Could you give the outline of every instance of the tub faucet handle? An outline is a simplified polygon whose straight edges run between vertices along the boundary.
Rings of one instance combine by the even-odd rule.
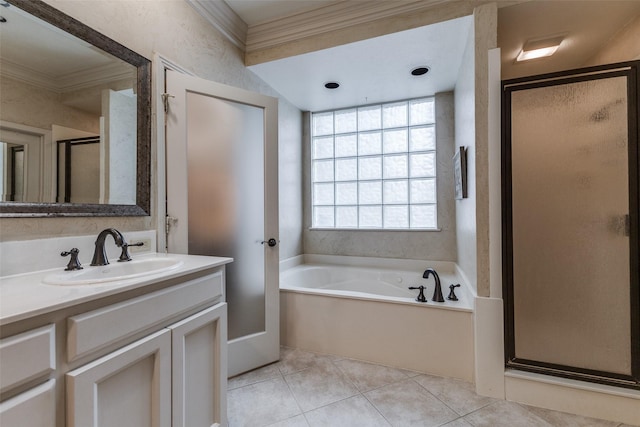
[[[455,288],[462,286],[459,284],[454,285],[452,284],[449,286],[450,292],[447,298],[447,299],[453,301],[458,301],[458,299],[454,292]]]
[[[427,300],[425,296],[424,297],[424,292],[425,286],[421,285],[420,286],[414,287],[413,286],[408,288],[408,289],[413,290],[419,289],[419,293],[417,297],[416,296],[416,301],[421,302],[427,302]]]

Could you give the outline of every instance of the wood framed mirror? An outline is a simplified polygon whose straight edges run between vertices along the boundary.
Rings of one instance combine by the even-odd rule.
[[[0,217],[111,216],[146,216],[150,214],[151,130],[151,61],[40,0],[0,0],[0,14],[5,18],[0,25],[1,54],[0,63],[3,97],[0,112],[0,142],[4,151],[9,152],[16,144],[9,139],[16,134],[35,136],[36,142],[33,146],[25,145],[24,170],[30,165],[26,159],[31,154],[37,155],[37,160],[29,160],[42,167],[34,167],[31,174],[24,172],[24,189],[17,191],[11,175],[17,168],[3,168],[1,184],[14,185],[12,190],[3,191],[3,197],[0,202]],[[66,132],[71,128],[78,128],[80,132],[100,134],[100,159],[90,158],[90,162],[99,163],[99,192],[92,197],[75,201],[59,197],[58,160],[57,139],[73,138]],[[65,100],[61,108],[48,108],[58,113],[58,117],[42,119],[38,114],[45,108],[41,105],[24,107],[27,101],[47,98],[42,92]],[[20,44],[34,37],[32,28],[27,38],[18,30],[26,31],[26,23],[44,28],[45,40],[31,43],[41,49],[50,46],[58,52],[50,57],[48,52],[29,52],[28,47]],[[67,56],[61,47],[71,40],[89,55],[96,55],[97,60],[87,59],[82,70],[72,68],[80,54]],[[87,111],[98,110],[91,119],[93,130],[69,124],[70,117],[60,118],[59,110],[73,110],[73,117],[90,117]],[[18,90],[28,85],[29,94],[37,96],[23,96]],[[57,66],[58,75],[52,77],[46,73]],[[124,122],[129,126],[122,131],[114,127]],[[23,200],[15,200],[15,194],[25,194]],[[26,107],[35,113],[23,114]],[[36,182],[35,191],[28,188]],[[57,86],[50,88],[51,80]]]

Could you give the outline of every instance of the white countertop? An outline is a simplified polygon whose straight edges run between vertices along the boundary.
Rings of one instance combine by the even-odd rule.
[[[134,255],[134,259],[163,258],[171,258],[181,261],[181,265],[174,269],[153,273],[139,277],[116,281],[92,284],[74,285],[49,285],[42,282],[45,277],[64,270],[64,266],[59,268],[0,277],[0,325],[5,325],[17,321],[116,294],[189,274],[224,265],[233,261],[231,258],[157,253]],[[101,268],[85,266],[84,268]]]

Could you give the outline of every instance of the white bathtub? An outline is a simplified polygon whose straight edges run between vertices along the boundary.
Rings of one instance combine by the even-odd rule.
[[[386,365],[472,381],[474,369],[473,342],[473,294],[453,263],[310,255],[305,255],[281,264],[280,282],[281,318],[281,342],[285,345],[302,349],[379,363]],[[422,274],[427,267],[432,267],[437,271],[441,281],[444,303],[432,301],[435,282],[433,278],[423,279]],[[425,285],[426,304],[415,301],[418,291],[407,287]],[[448,301],[449,284],[462,284],[455,291],[459,301]]]

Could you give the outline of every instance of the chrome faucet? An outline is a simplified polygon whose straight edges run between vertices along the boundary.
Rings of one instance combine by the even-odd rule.
[[[423,276],[424,280],[428,278],[431,273],[435,280],[435,287],[433,296],[432,300],[436,302],[444,302],[444,298],[442,292],[440,279],[436,271],[432,268],[429,268],[424,271]]]
[[[109,228],[100,232],[95,243],[95,248],[91,266],[103,266],[109,264],[106,253],[105,248],[105,241],[107,236],[111,235],[114,239],[116,246],[126,248],[127,245],[123,236],[119,231],[114,228]]]

